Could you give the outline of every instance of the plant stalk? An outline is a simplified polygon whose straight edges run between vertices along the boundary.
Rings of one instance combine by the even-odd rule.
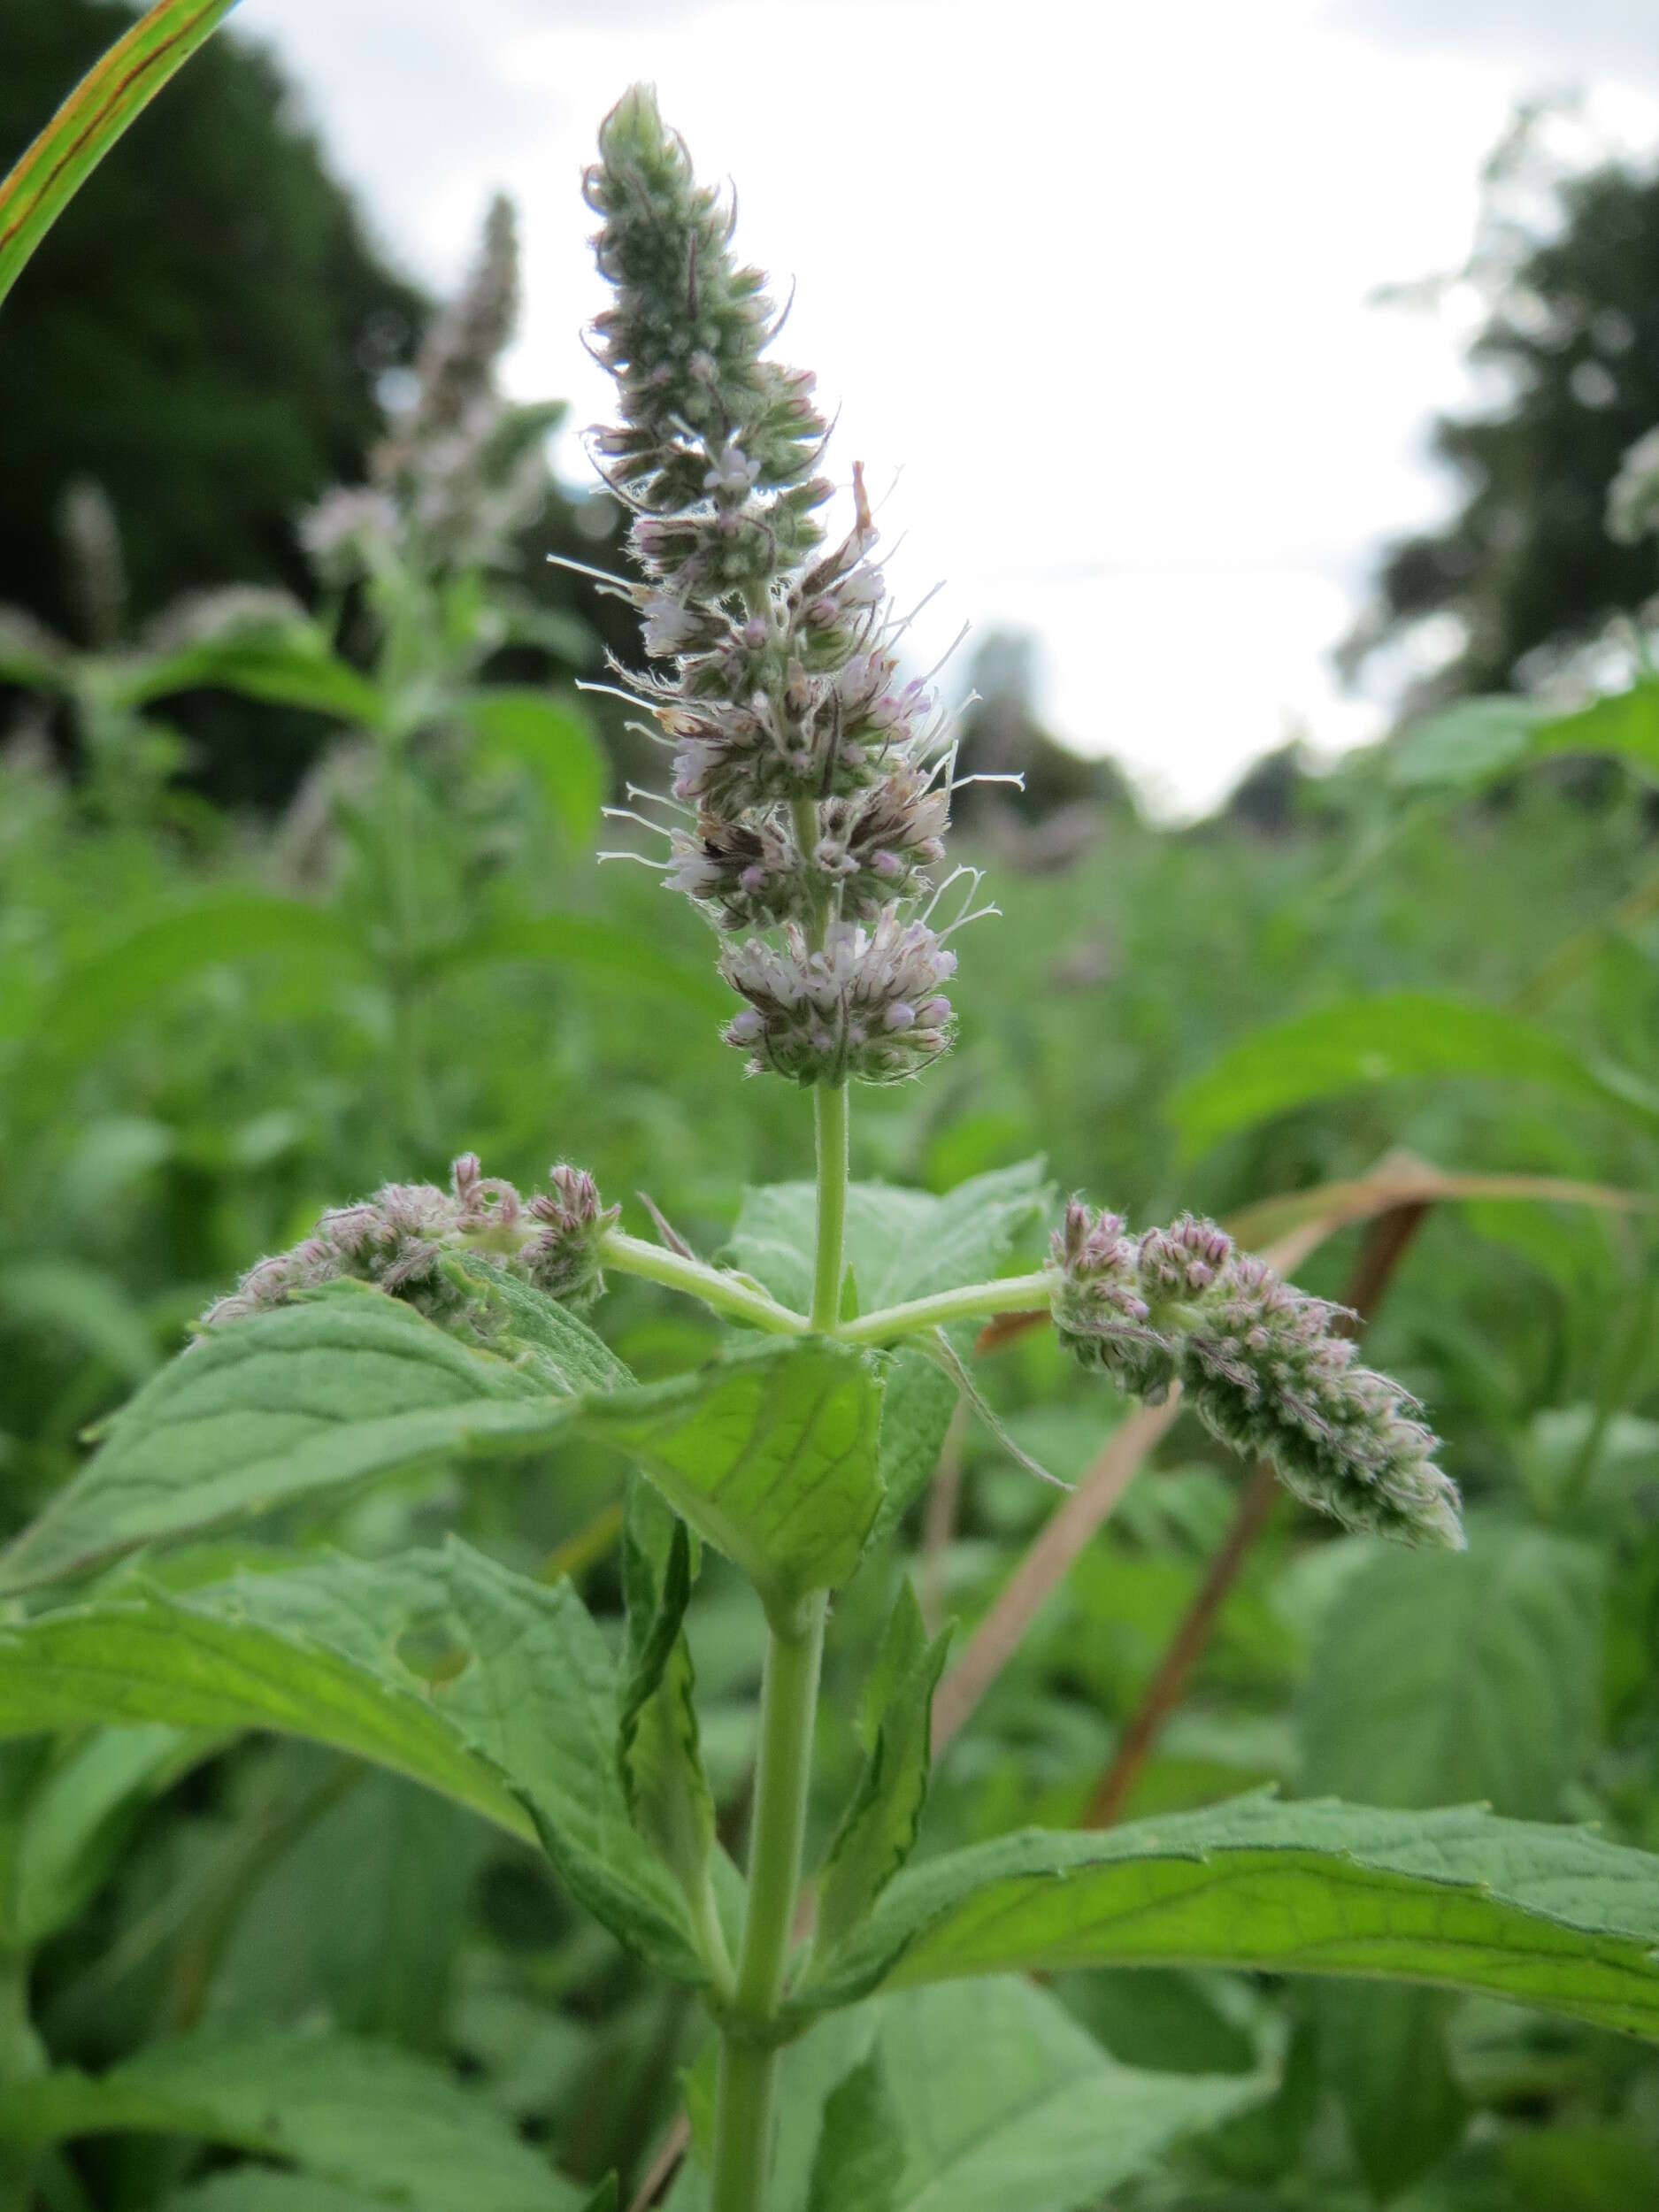
[[[961,1286],[881,1310],[841,1324],[836,1333],[846,1342],[877,1346],[956,1321],[1027,1311],[1047,1315],[1053,1288],[1047,1274],[1036,1272]]]
[[[836,1331],[840,1309],[845,1221],[849,1179],[849,1087],[819,1084],[815,1092],[818,1171],[818,1211],[814,1284],[810,1316],[811,1328],[826,1334]]]
[[[810,1325],[806,1317],[780,1304],[759,1287],[727,1272],[614,1229],[605,1233],[599,1248],[602,1264],[692,1295],[715,1310],[775,1334],[804,1334]]]
[[[773,2035],[784,1986],[799,1898],[818,1686],[828,1594],[818,1591],[793,1610],[769,1609],[745,1920],[730,2006],[721,2024],[710,2212],[764,2212],[779,2051]],[[849,1172],[849,1099],[847,1087],[819,1084],[815,1092],[817,1212],[814,1285],[809,1325],[817,1332],[833,1333],[839,1312]],[[821,941],[821,919],[813,933]]]
[[[710,2212],[760,2212],[764,2205],[778,2052],[771,2039],[782,1993],[799,1890],[815,1718],[827,1601],[818,1592],[793,1617],[772,1619],[764,1665],[746,1917],[731,2008],[722,2026],[716,2113]]]

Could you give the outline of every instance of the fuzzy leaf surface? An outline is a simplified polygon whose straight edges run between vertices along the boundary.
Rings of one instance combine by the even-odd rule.
[[[703,1978],[677,1886],[631,1825],[615,1761],[618,1688],[605,1642],[569,1585],[551,1588],[514,1574],[451,1539],[443,1549],[371,1564],[329,1556],[282,1574],[246,1575],[175,1598],[160,1592],[114,1595],[0,1631],[0,1730],[12,1736],[118,1717],[211,1729],[265,1728],[330,1745],[424,1783],[521,1837],[538,1835],[573,1895],[661,1970],[694,1982]]]
[[[851,1571],[880,1499],[876,1451],[880,1390],[862,1355],[827,1344],[756,1347],[657,1386],[614,1389],[615,1363],[599,1349],[580,1349],[588,1333],[567,1316],[547,1317],[547,1340],[528,1344],[516,1314],[493,1354],[464,1342],[398,1300],[344,1282],[305,1300],[221,1328],[156,1375],[111,1422],[101,1449],[0,1560],[0,1591],[27,1588],[77,1573],[144,1544],[177,1540],[299,1499],[428,1463],[520,1458],[576,1434],[632,1457],[695,1530],[732,1557],[762,1586],[787,1595],[843,1580]],[[550,1386],[562,1374],[601,1373],[600,1386],[561,1396]]]
[[[0,2139],[34,2148],[92,2133],[130,2131],[191,2136],[285,2160],[324,2179],[423,2212],[578,2212],[585,2199],[482,2100],[461,2089],[444,2070],[411,2056],[351,2039],[265,2032],[234,2038],[207,2032],[154,2046],[98,2078],[66,2069],[12,2087],[0,2113]]]
[[[879,1183],[855,1184],[849,1190],[845,1239],[846,1261],[864,1313],[990,1277],[1020,1235],[1051,1210],[1053,1194],[1041,1157],[969,1179],[944,1196]],[[934,1470],[958,1393],[949,1378],[918,1348],[904,1348],[888,1358],[879,1446],[883,1498],[870,1539],[872,1546],[883,1540],[927,1482]],[[816,1187],[799,1181],[747,1190],[726,1257],[785,1303],[804,1311],[810,1304],[816,1215]]]
[[[1285,1804],[1260,1796],[1093,1834],[1024,1832],[910,1868],[890,1886],[870,1919],[813,1971],[803,2002],[846,2001],[877,1985],[904,1985],[995,1972],[1049,1971],[1069,1967],[1203,1964],[1271,1971],[1379,1977],[1484,1993],[1659,2039],[1659,1860],[1580,1831],[1505,1820],[1477,1808],[1409,1814],[1327,1802]]]
[[[1037,1158],[969,1179],[944,1196],[879,1183],[854,1183],[848,1191],[844,1256],[857,1282],[860,1309],[864,1313],[983,1279],[992,1273],[1021,1232],[1043,1217],[1053,1196],[1042,1159]],[[733,1265],[755,1277],[780,1301],[803,1312],[810,1306],[817,1194],[811,1182],[792,1182],[747,1189],[726,1256]]]
[[[617,1394],[606,1402],[602,1436],[633,1460],[694,1532],[734,1562],[767,1596],[783,1601],[842,1583],[853,1573],[882,1498],[877,1454],[882,1391],[868,1359],[848,1347],[810,1340],[742,1348],[723,1361],[649,1388]]]

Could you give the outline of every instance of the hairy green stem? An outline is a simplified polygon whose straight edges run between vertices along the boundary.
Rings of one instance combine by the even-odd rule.
[[[815,1718],[827,1601],[820,1592],[792,1617],[772,1619],[764,1665],[746,1916],[732,2002],[723,2027],[717,2095],[711,2212],[761,2212],[764,2199],[777,2052],[772,2038],[782,1993],[799,1890]]]
[[[614,1229],[604,1233],[599,1246],[602,1265],[693,1295],[717,1311],[776,1334],[804,1334],[810,1326],[807,1318],[772,1299],[766,1292],[741,1278]]]
[[[835,1333],[845,1342],[877,1346],[959,1320],[988,1317],[1005,1313],[1048,1310],[1052,1288],[1048,1275],[1040,1272],[969,1285],[884,1309],[841,1324]]]

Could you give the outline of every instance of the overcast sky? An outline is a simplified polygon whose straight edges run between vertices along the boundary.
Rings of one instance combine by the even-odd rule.
[[[1042,710],[1070,743],[1118,757],[1161,809],[1197,811],[1294,726],[1325,750],[1378,733],[1382,703],[1343,695],[1329,664],[1385,538],[1444,512],[1450,494],[1425,457],[1427,418],[1465,397],[1455,307],[1435,319],[1374,305],[1377,286],[1458,266],[1471,240],[1479,167],[1522,96],[1575,85],[1618,142],[1659,147],[1659,49],[1651,0],[1175,0],[1155,9],[1110,0],[245,0],[236,21],[278,49],[386,248],[425,280],[444,286],[463,268],[491,190],[511,191],[523,212],[527,308],[508,379],[518,396],[568,396],[580,424],[608,413],[609,390],[577,337],[600,303],[578,181],[601,113],[633,78],[649,77],[704,173],[738,180],[741,250],[799,288],[781,353],[818,371],[821,391],[841,410],[833,473],[863,460],[889,537],[905,537],[888,574],[902,597],[946,585],[916,630],[919,652],[941,651],[961,623],[1026,627],[1039,641]]]

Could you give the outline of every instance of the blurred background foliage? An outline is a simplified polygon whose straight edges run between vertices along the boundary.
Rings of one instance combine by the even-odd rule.
[[[603,803],[655,758],[572,681],[632,645],[626,610],[541,557],[620,562],[615,508],[552,482],[540,456],[557,410],[509,407],[494,383],[498,344],[385,269],[259,55],[221,41],[197,61],[90,184],[0,318],[0,1535],[22,1524],[76,1465],[84,1432],[172,1352],[204,1302],[331,1204],[394,1178],[437,1177],[463,1146],[522,1183],[570,1156],[648,1233],[644,1194],[699,1252],[719,1251],[745,1187],[802,1172],[810,1116],[781,1085],[737,1081],[706,932],[640,867],[594,865]],[[1659,185],[1612,171],[1568,180],[1550,236],[1509,241],[1480,344],[1518,373],[1502,409],[1440,434],[1472,488],[1452,525],[1390,559],[1377,631],[1448,611],[1465,641],[1437,680],[1442,700],[1617,649],[1609,697],[1575,719],[1537,700],[1473,701],[1314,780],[1293,753],[1258,765],[1220,815],[1181,832],[1150,826],[1110,765],[1079,762],[1036,725],[1020,640],[980,648],[964,764],[1027,773],[1023,802],[979,792],[964,826],[1008,913],[964,947],[961,1050],[921,1087],[859,1096],[855,1171],[936,1190],[1027,1157],[1141,1220],[1316,1189],[1403,1152],[1449,1171],[1583,1184],[1572,1203],[1485,1187],[1417,1217],[1371,1333],[1374,1355],[1430,1406],[1471,1513],[1467,1559],[1404,1556],[1312,1525],[1282,1500],[1260,1527],[1125,1801],[1133,1816],[1261,1786],[1405,1806],[1477,1799],[1659,1848],[1659,1349],[1652,1287],[1659,1156],[1659,722],[1642,642],[1652,550],[1608,542],[1601,515],[1622,451],[1659,416]],[[168,2035],[326,2022],[464,2077],[483,2107],[574,2174],[642,2176],[696,2052],[683,1999],[649,1987],[525,1853],[399,1782],[276,1741],[226,1746],[145,1730],[27,1749],[0,1764],[0,2063],[106,2064]],[[1194,1974],[1063,1978],[1058,1993],[1107,2051],[1171,2070],[1282,2070],[1275,2099],[1113,2197],[1146,2208],[1627,2208],[1659,2200],[1659,2067],[1644,2047],[1475,2001]],[[1245,1477],[1181,1425],[1049,1599],[939,1771],[924,1847],[1088,1813],[1239,1511]],[[853,1584],[832,1627],[818,1822],[855,1774],[856,1692],[901,1572],[970,1632],[1055,1506],[988,1435],[964,1423],[898,1553]],[[411,1479],[342,1508],[287,1514],[274,1536],[377,1555],[453,1526],[520,1569],[577,1575],[595,1609],[616,1615],[616,1470],[580,1450],[511,1477]],[[118,2211],[279,2200],[212,2193],[225,2157],[179,2135],[130,2133],[57,2152],[0,2202]],[[1087,1472],[1120,1410],[1033,1333],[986,1360],[986,1384],[1017,1440],[1068,1482]],[[758,1641],[745,1595],[710,1562],[691,1630],[726,1834],[741,1836]],[[20,144],[120,12],[70,0],[7,18],[0,143]],[[599,1310],[605,1335],[644,1377],[694,1360],[710,1340],[699,1316],[628,1282]],[[1350,1226],[1310,1260],[1303,1279],[1340,1295],[1368,1235]],[[1604,355],[1619,362],[1615,401],[1564,399]],[[460,362],[465,403],[435,423],[427,403]],[[511,233],[496,213],[471,304]]]

